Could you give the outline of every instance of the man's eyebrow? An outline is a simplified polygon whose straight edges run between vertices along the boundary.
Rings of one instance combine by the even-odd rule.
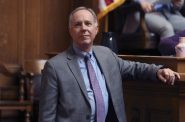
[[[85,20],[85,22],[94,22],[91,20]]]

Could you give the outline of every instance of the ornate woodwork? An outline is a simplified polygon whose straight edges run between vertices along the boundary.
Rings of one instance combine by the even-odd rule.
[[[125,55],[123,56],[119,56],[122,58],[128,60],[150,63],[161,64],[174,70],[175,71],[179,72],[181,76],[180,80],[175,82],[175,85],[171,86],[172,85],[165,84],[159,81],[151,82],[153,81],[124,81],[124,86],[123,84],[125,98],[126,110],[128,122],[184,122],[185,120],[185,115],[184,117],[185,111],[185,62],[185,58],[168,57],[154,56],[139,56],[129,55]]]

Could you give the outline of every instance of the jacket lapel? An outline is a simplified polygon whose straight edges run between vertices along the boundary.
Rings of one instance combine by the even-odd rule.
[[[68,58],[67,56],[68,60],[68,63],[67,61],[68,66],[75,78],[84,96],[86,100],[89,104],[90,105],[88,98],[86,87],[81,73],[80,69],[78,64],[76,55],[74,53],[73,49],[71,48],[67,51],[69,52],[68,54]]]
[[[94,49],[94,48],[97,48],[95,47],[94,46],[93,50],[94,53],[100,68],[105,78],[105,81],[107,85],[108,90],[112,90],[110,89],[111,87],[110,88],[111,85],[109,81],[111,81],[110,75],[109,75],[108,71],[110,71],[109,67],[111,67],[106,65],[108,64],[104,62],[106,62],[106,58],[103,58],[104,54],[100,53],[102,52],[97,50],[99,49]]]
[[[119,92],[116,92],[121,89],[116,89],[121,87],[114,87],[117,86],[114,82],[115,78],[111,78],[114,77],[110,72],[111,72],[111,69],[109,69],[113,67],[110,66],[111,64],[106,63],[107,61],[106,62],[107,58],[107,54],[106,57],[104,57],[105,55],[102,51],[95,47],[93,47],[97,49],[93,50],[96,57],[98,64],[99,62],[99,67],[100,67],[103,74],[105,78],[105,83],[106,81],[107,88],[109,95],[109,110],[107,111],[111,112],[115,112],[115,116],[117,119],[116,118],[116,122],[118,118],[116,116],[117,115],[120,115],[120,111],[122,113],[123,111],[119,109],[117,105],[120,105],[120,102],[118,102],[118,97],[115,96],[117,96]],[[113,118],[113,116],[114,114],[110,113],[108,114],[111,114],[111,122]],[[113,107],[113,109],[110,108]],[[120,100],[122,99],[121,97]],[[121,94],[120,96],[122,96]],[[113,121],[115,121],[114,119]],[[118,120],[120,121],[122,120]]]

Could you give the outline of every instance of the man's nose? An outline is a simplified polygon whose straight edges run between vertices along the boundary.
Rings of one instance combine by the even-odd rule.
[[[83,30],[87,30],[87,26],[84,24],[82,24],[82,28]]]

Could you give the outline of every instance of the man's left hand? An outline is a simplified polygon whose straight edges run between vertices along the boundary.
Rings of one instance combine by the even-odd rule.
[[[178,79],[179,81],[180,77],[179,73],[175,72],[168,68],[163,68],[165,69],[159,69],[157,72],[157,77],[162,81],[165,83],[167,83],[173,85],[176,79],[177,80]]]

